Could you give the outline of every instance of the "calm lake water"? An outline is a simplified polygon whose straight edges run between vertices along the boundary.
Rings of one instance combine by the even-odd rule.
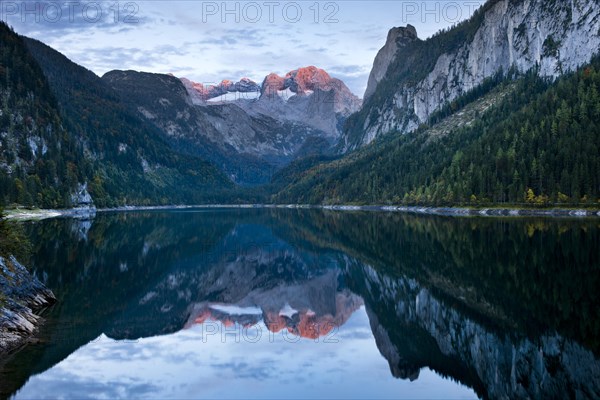
[[[546,398],[600,398],[600,220],[463,218],[285,209],[199,210],[103,213],[90,220],[57,219],[25,224],[35,248],[30,263],[37,275],[55,292],[59,303],[45,313],[46,322],[34,343],[0,363],[0,394],[18,399],[61,398],[387,398],[391,399]]]

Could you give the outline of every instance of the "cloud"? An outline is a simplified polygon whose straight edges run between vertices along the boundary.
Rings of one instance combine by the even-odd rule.
[[[115,47],[111,46],[72,51],[70,55],[75,62],[85,66],[94,65],[96,71],[100,71],[100,75],[104,72],[115,69],[123,69],[154,70],[164,64],[165,57],[183,56],[187,54],[183,49],[170,45],[157,45],[149,50],[136,47]]]
[[[154,22],[151,18],[139,16],[139,6],[135,3],[131,2],[129,6],[109,2],[84,0],[75,2],[61,2],[42,0],[32,2],[7,2],[3,4],[0,16],[22,34],[35,36],[43,35],[47,38],[51,38],[91,30],[111,31],[115,33],[121,33],[135,29],[141,25]]]
[[[204,44],[215,45],[219,46],[228,45],[232,45],[237,43],[237,40],[233,38],[227,37],[222,37],[220,38],[209,38],[201,40],[197,43]]]
[[[198,82],[219,82],[223,79],[238,79],[243,75],[260,82],[269,72],[283,73],[302,66],[317,65],[345,82],[354,93],[361,94],[366,86],[369,71],[378,50],[384,45],[389,28],[403,24],[401,2],[387,2],[384,7],[371,6],[367,8],[359,2],[340,2],[335,24],[315,23],[312,12],[302,4],[304,16],[298,23],[285,22],[278,14],[274,23],[264,20],[255,23],[229,18],[225,24],[219,16],[203,22],[200,8],[197,3],[186,1],[154,1],[134,2],[134,9],[125,8],[127,2],[80,0],[72,11],[68,2],[59,2],[61,19],[50,13],[50,4],[57,4],[50,0],[37,0],[38,8],[48,14],[29,15],[25,22],[21,22],[21,9],[7,16],[5,1],[1,3],[4,13],[0,14],[20,33],[41,40],[99,75],[114,69],[135,69],[149,72],[164,73],[172,72]],[[444,24],[416,23],[417,29],[423,37],[445,26]],[[20,6],[26,2],[15,1]],[[97,3],[101,7],[98,15]]]
[[[369,73],[369,67],[364,65],[337,65],[329,67],[329,72],[335,74],[340,74],[346,76],[360,76],[366,74],[364,73]]]
[[[150,397],[155,393],[160,392],[160,387],[149,382],[138,382],[134,379],[129,379],[125,378],[106,381],[94,381],[78,375],[69,371],[57,371],[57,373],[47,379],[42,378],[43,385],[37,386],[28,386],[24,393],[19,393],[22,397],[41,399],[55,397],[55,394],[60,393],[66,398],[105,398],[109,399],[124,398],[137,398]],[[65,382],[70,382],[66,386]]]
[[[315,33],[316,36],[322,37],[326,38],[335,36],[336,34],[332,32],[327,32],[329,33]]]

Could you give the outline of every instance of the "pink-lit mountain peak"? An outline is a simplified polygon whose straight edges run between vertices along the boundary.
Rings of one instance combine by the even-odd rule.
[[[333,300],[335,306],[333,310],[317,312],[306,306],[293,308],[288,305],[284,308],[276,307],[270,304],[264,304],[258,307],[260,314],[254,311],[244,312],[248,308],[240,307],[234,304],[225,305],[214,303],[200,303],[193,306],[186,327],[190,327],[196,324],[202,324],[209,321],[220,321],[226,328],[237,324],[243,327],[252,327],[262,320],[269,331],[277,333],[285,329],[290,333],[303,338],[314,339],[327,335],[334,329],[338,328],[345,324],[355,311],[359,309],[364,303],[360,297],[347,291],[335,293]],[[314,304],[315,309],[323,308],[323,304]],[[229,308],[234,311],[225,311]],[[304,297],[302,301],[308,301]]]
[[[281,76],[275,73],[271,73],[265,77],[261,85],[246,77],[241,78],[237,83],[230,80],[224,80],[217,84],[205,84],[194,82],[185,78],[181,78],[181,80],[194,97],[204,101],[221,96],[227,93],[240,93],[259,92],[263,95],[274,95],[281,91],[289,89],[292,92],[299,95],[304,95],[316,90],[328,91],[333,89],[337,91],[342,92],[350,96],[354,96],[342,81],[336,78],[333,78],[324,70],[315,66],[307,66],[290,71],[283,76]]]
[[[267,94],[271,95],[283,90],[289,89],[295,94],[304,95],[308,91],[313,91],[318,89],[327,91],[333,88],[339,88],[343,83],[339,80],[330,76],[325,70],[312,66],[307,66],[290,71],[282,77],[275,73],[269,74],[262,83],[262,94]]]

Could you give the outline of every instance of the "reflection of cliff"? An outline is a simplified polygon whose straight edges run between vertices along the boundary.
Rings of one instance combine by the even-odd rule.
[[[338,271],[329,271],[323,275],[299,284],[291,285],[282,285],[268,290],[256,289],[249,293],[236,304],[227,304],[204,302],[195,304],[191,307],[191,311],[187,326],[208,321],[220,321],[226,326],[237,324],[244,326],[253,326],[262,320],[270,331],[276,333],[284,329],[293,334],[305,338],[314,339],[328,334],[334,329],[344,324],[354,312],[363,304],[362,299],[349,291],[338,287]]]
[[[427,366],[446,376],[450,376],[472,387],[483,397],[495,399],[534,398],[600,398],[600,363],[591,352],[578,344],[557,334],[545,334],[533,340],[525,337],[513,336],[511,332],[495,332],[439,299],[416,281],[404,278],[394,280],[366,265],[355,264],[348,269],[348,273],[355,276],[356,290],[364,297],[376,342],[381,354],[388,360],[392,374],[400,378],[413,380],[418,378],[420,368]]]
[[[505,329],[515,330],[523,335],[537,335],[549,330],[575,340],[600,355],[600,323],[600,297],[596,295],[600,282],[600,228],[594,219],[540,219],[452,218],[379,212],[365,213],[331,212],[316,210],[301,210],[285,213],[274,211],[273,217],[282,222],[276,233],[288,242],[325,251],[335,250],[374,266],[395,278],[405,276],[418,280],[421,285],[432,288]]]
[[[201,221],[191,219],[184,213],[149,213],[100,214],[92,222],[69,219],[47,220],[40,224],[27,226],[34,246],[32,262],[33,271],[45,285],[53,290],[58,300],[56,306],[43,315],[47,323],[40,328],[39,340],[47,345],[30,346],[8,359],[0,360],[0,398],[12,393],[22,385],[30,375],[43,372],[104,332],[110,331],[116,327],[121,331],[125,331],[122,317],[124,312],[132,302],[137,302],[151,284],[167,276],[175,261],[208,253],[232,228],[236,217],[204,216]],[[181,319],[163,320],[157,325],[143,331],[148,335],[155,335],[170,329],[174,331],[180,329],[185,319],[185,315]],[[149,315],[140,315],[141,320],[149,320]],[[132,319],[127,326],[135,326],[136,320]]]

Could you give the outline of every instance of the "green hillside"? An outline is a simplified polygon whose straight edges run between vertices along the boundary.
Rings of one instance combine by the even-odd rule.
[[[220,195],[216,193],[233,186],[228,179],[211,164],[195,157],[178,154],[161,138],[161,133],[152,125],[143,121],[131,112],[120,100],[117,94],[96,75],[71,61],[56,51],[38,41],[26,39],[27,45],[46,75],[62,109],[68,131],[76,132],[87,159],[91,162],[90,193],[98,206],[108,206],[122,204],[150,204],[199,203],[217,200]]]
[[[64,123],[58,110],[58,105],[44,76],[38,65],[28,52],[22,38],[17,35],[4,24],[0,22],[0,205],[16,203],[28,206],[53,207],[70,205],[70,194],[74,191],[78,183],[84,181],[86,172],[80,147],[68,130],[64,129]]]
[[[492,204],[519,204],[544,205],[552,203],[571,204],[596,204],[600,196],[600,76],[600,59],[596,58],[591,64],[551,82],[540,79],[535,70],[515,80],[508,79],[491,90],[489,96],[499,96],[494,106],[476,109],[485,96],[452,113],[446,111],[463,103],[460,99],[432,117],[432,123],[408,135],[389,134],[378,141],[339,160],[319,163],[307,170],[284,171],[290,183],[283,188],[277,187],[272,201],[286,203],[337,203],[442,205],[457,204],[487,205]],[[470,108],[476,108],[472,118],[466,121],[456,117]],[[447,122],[454,117],[456,124]]]

